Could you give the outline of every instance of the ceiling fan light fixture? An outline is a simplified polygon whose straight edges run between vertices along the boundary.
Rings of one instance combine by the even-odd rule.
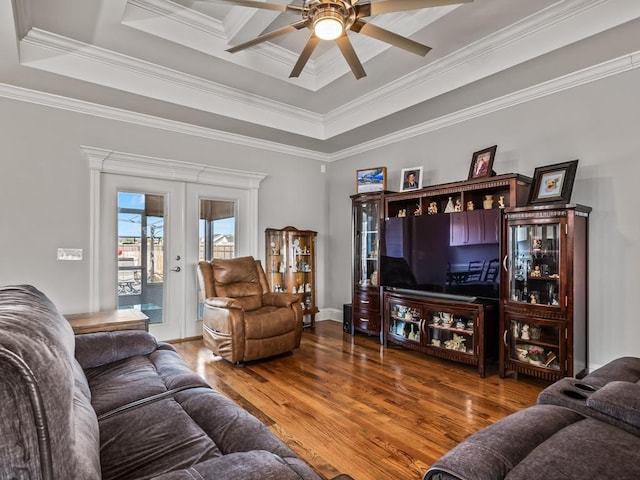
[[[344,18],[340,13],[330,10],[325,10],[327,11],[318,12],[314,19],[313,26],[313,31],[317,37],[323,40],[334,40],[338,38],[343,34],[345,26],[344,23]]]

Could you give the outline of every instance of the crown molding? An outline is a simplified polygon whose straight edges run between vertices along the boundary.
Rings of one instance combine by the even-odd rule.
[[[188,124],[60,96],[0,83],[0,97],[6,98],[108,119],[130,123],[146,127],[161,129],[181,134],[196,136],[218,141],[320,161],[331,162],[344,159],[395,143],[451,126],[504,109],[632,70],[640,66],[640,51],[638,51],[509,94],[420,124],[331,154],[296,147]]]
[[[640,51],[631,54],[622,56],[594,66],[499,97],[486,102],[445,115],[418,125],[413,126],[356,146],[331,154],[327,160],[331,162],[361,154],[395,143],[451,126],[479,117],[493,113],[524,103],[590,83],[640,67]]]
[[[169,131],[175,133],[195,136],[217,141],[304,158],[312,160],[326,161],[326,154],[310,150],[236,134],[139,113],[52,94],[0,83],[0,97],[78,113],[137,125]]]
[[[33,27],[20,42],[20,52],[21,64],[129,92],[234,118],[245,121],[315,138],[324,138],[322,115],[312,112],[197,77],[132,57],[120,54]]]

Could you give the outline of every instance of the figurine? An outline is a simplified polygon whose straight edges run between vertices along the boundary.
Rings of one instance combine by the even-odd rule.
[[[518,339],[519,337],[519,332],[518,323],[514,322],[513,325],[513,334],[512,332],[513,338]]]
[[[452,197],[449,197],[445,208],[444,213],[450,213],[454,212],[454,207],[452,199]]]
[[[535,294],[532,293],[530,296],[530,303],[533,304],[537,304],[538,302],[538,300]]]
[[[428,214],[437,214],[438,212],[437,202],[431,202],[428,207],[428,211],[427,209]]]
[[[461,212],[462,210],[462,204],[460,199],[457,199],[455,203],[454,210],[456,212]]]
[[[474,209],[474,205],[473,201],[468,201],[467,204],[467,210],[469,211],[473,211]]]
[[[539,265],[536,265],[530,275],[532,277],[541,277],[541,270]],[[536,302],[531,302],[534,303]]]
[[[498,202],[498,207],[501,209],[505,208],[505,196],[500,194]]]
[[[492,209],[493,207],[493,195],[485,195],[485,198],[483,202],[483,208],[486,209]]]
[[[524,340],[529,340],[530,338],[529,332],[529,328],[528,324],[524,324],[521,331],[521,336],[520,338]]]
[[[420,205],[418,204],[417,203],[416,208],[413,213],[414,216],[418,216],[422,214],[422,210]]]

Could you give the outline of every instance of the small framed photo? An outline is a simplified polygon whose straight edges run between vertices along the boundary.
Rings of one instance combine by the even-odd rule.
[[[497,145],[478,151],[473,154],[472,160],[469,172],[468,180],[488,177],[492,176],[494,159],[497,148]]]
[[[540,167],[535,169],[529,197],[529,205],[547,203],[569,203],[577,170],[578,160]]]
[[[422,188],[423,174],[423,167],[416,167],[406,168],[402,169],[401,177],[400,182],[400,191],[406,191],[418,189]]]
[[[382,191],[386,190],[387,182],[387,171],[386,167],[374,167],[365,169],[357,170],[356,181],[357,193],[364,193]]]

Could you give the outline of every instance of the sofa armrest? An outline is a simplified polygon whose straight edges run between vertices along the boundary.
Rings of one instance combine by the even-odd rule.
[[[205,307],[209,306],[210,307],[220,308],[227,309],[237,309],[242,310],[243,308],[241,303],[236,299],[228,297],[210,297],[204,300]]]
[[[111,332],[101,332],[78,335],[75,338],[75,356],[83,369],[92,368],[136,356],[145,356],[155,351],[158,345],[155,337],[143,330],[124,330]]]
[[[263,305],[268,306],[281,307],[285,307],[290,308],[293,304],[297,302],[301,302],[301,296],[297,294],[282,292],[269,292],[263,295]]]
[[[504,479],[511,470],[540,445],[564,428],[585,418],[583,415],[565,408],[551,405],[536,405],[514,413],[473,434],[444,455],[425,473],[423,480],[432,480],[455,479],[471,480]]]
[[[592,394],[586,401],[587,406],[603,414],[638,428],[640,428],[640,384],[633,383],[622,381],[612,381]]]

